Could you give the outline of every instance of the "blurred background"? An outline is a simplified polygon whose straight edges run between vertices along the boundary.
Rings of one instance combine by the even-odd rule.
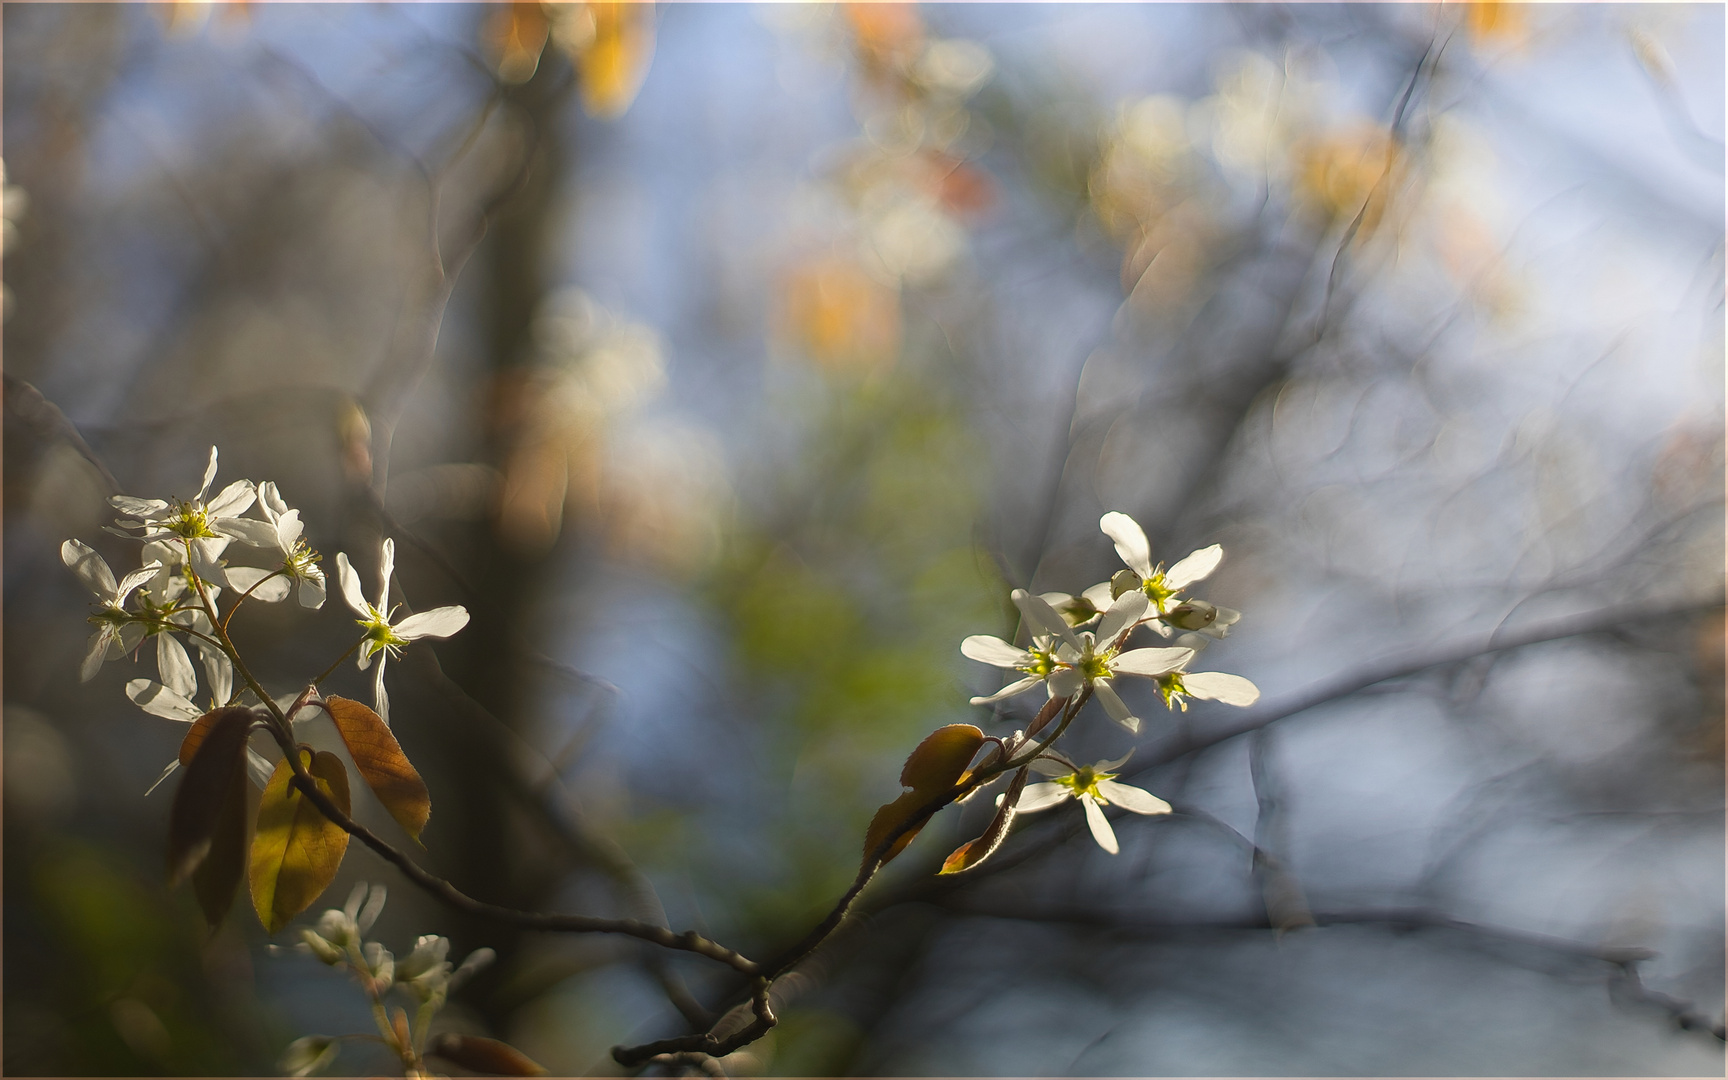
[[[1148,685],[1126,691],[1146,725],[1124,775],[1174,803],[1170,817],[1117,820],[1121,854],[1098,851],[1075,814],[1030,815],[980,871],[935,879],[941,857],[983,828],[988,799],[944,812],[863,897],[859,917],[779,988],[780,1028],[723,1064],[733,1074],[1720,1075],[1723,1069],[1723,8],[1709,5],[288,5],[7,5],[4,11],[5,1071],[14,1074],[269,1074],[291,1038],[371,1030],[361,994],[310,958],[274,955],[244,903],[213,933],[161,873],[170,790],[144,796],[185,729],[133,707],[121,687],[153,666],[125,659],[79,684],[90,599],[57,554],[75,536],[127,571],[138,548],[105,532],[108,494],[191,496],[214,443],[219,479],[275,480],[331,572],[340,550],[372,581],[381,537],[395,537],[400,595],[416,607],[465,604],[470,626],[391,665],[392,724],[434,795],[424,863],[484,901],[667,920],[765,959],[805,934],[856,873],[864,829],[915,743],[940,724],[1023,727],[1036,700],[968,707],[1000,674],[959,656],[963,636],[1017,633],[1010,588],[1079,592],[1120,566],[1096,521],[1116,509],[1144,523],[1157,561],[1222,542],[1227,560],[1197,594],[1245,613],[1205,665],[1254,679],[1261,704],[1166,713]],[[448,1028],[508,1038],[555,1073],[616,1072],[608,1048],[703,1028],[740,990],[715,964],[616,938],[527,935],[445,911],[357,845],[316,915],[365,879],[392,889],[376,936],[401,955],[424,932],[500,954],[444,1016]],[[354,630],[335,592],[321,611],[249,604],[236,638],[273,693],[290,693],[342,652]],[[1089,711],[1070,736],[1079,761],[1119,756],[1137,741]],[[356,1042],[334,1071],[362,1075],[391,1062]],[[326,689],[366,699],[370,680],[347,665]],[[356,815],[401,839],[364,794]]]

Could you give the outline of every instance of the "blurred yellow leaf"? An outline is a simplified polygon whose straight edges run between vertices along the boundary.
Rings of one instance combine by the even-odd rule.
[[[294,772],[286,759],[277,766],[262,797],[250,859],[249,877],[254,907],[267,932],[274,933],[312,904],[330,883],[339,868],[349,839],[348,834],[328,819],[291,784]],[[296,751],[319,789],[345,814],[350,811],[348,780],[342,762],[334,755],[301,747]]]
[[[1386,130],[1365,124],[1301,141],[1294,149],[1297,192],[1306,202],[1331,218],[1362,216],[1356,237],[1366,239],[1383,219],[1395,185],[1400,179],[1402,164],[1401,147]]]
[[[972,759],[984,740],[983,731],[970,724],[954,724],[938,729],[919,744],[907,759],[901,774],[901,785],[911,789],[892,802],[881,806],[868,827],[864,848],[866,863],[896,830],[915,818],[921,809],[961,782]],[[922,821],[899,836],[881,856],[879,862],[884,865],[903,851],[922,828]]]
[[[631,105],[647,74],[655,43],[654,7],[650,0],[635,2],[615,0],[595,0],[586,4],[549,4],[554,20],[554,41],[566,51],[577,71],[584,109],[592,116],[609,119],[621,115]]]

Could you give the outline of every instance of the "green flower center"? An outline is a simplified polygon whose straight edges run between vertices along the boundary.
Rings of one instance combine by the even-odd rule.
[[[1036,678],[1046,679],[1056,670],[1057,664],[1052,653],[1035,649],[1029,651],[1032,657],[1032,662],[1019,668],[1023,672]]]
[[[1154,571],[1153,575],[1142,582],[1141,589],[1147,596],[1156,611],[1163,614],[1167,601],[1179,591],[1166,585],[1162,567]]]
[[[1157,687],[1167,708],[1178,707],[1185,712],[1187,707],[1185,698],[1188,693],[1179,672],[1172,672],[1155,677]]]
[[[1068,776],[1055,778],[1055,782],[1069,789],[1076,797],[1088,795],[1103,802],[1107,802],[1098,791],[1098,784],[1103,781],[1112,780],[1117,774],[1111,773],[1097,773],[1091,766],[1080,766],[1076,772]]]
[[[203,506],[199,504],[178,502],[174,515],[162,522],[162,526],[175,535],[191,539],[200,538],[213,538],[219,536],[210,528],[210,520]]]
[[[366,655],[370,656],[387,648],[394,657],[398,650],[409,642],[397,635],[389,624],[385,616],[374,607],[371,618],[356,620],[357,624],[365,630],[364,645]]]

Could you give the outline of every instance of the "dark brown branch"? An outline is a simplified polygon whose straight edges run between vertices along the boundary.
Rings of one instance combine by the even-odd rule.
[[[750,1024],[737,1032],[723,1038],[707,1033],[663,1039],[633,1047],[613,1047],[612,1056],[621,1065],[632,1068],[664,1055],[703,1054],[718,1059],[762,1037],[778,1023],[769,999],[770,979],[758,977],[752,991],[751,1007],[754,1017]]]

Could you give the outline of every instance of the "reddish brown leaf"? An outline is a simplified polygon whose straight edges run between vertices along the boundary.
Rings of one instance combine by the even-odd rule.
[[[362,777],[384,806],[411,837],[418,839],[430,815],[429,792],[421,777],[408,760],[388,726],[374,711],[359,702],[333,696],[325,700],[325,705]]]
[[[187,771],[177,790],[171,810],[167,862],[170,885],[177,885],[197,868],[210,851],[222,809],[238,784],[244,789],[246,740],[254,719],[249,709],[234,707],[212,711],[196,723],[206,726],[191,755],[183,753]]]
[[[544,1068],[508,1044],[495,1040],[446,1032],[433,1039],[428,1052],[474,1072],[511,1076],[542,1076],[547,1074]]]
[[[205,714],[193,723],[185,736],[179,749],[178,758],[181,766],[189,766],[200,746],[208,736],[214,724],[227,715],[233,713],[251,713],[248,709],[236,705],[217,709]]]
[[[209,853],[192,874],[194,893],[207,920],[214,926],[221,922],[232,905],[236,888],[244,875],[247,859],[249,786],[243,768],[234,772],[230,789],[217,814],[212,830]]]
[[[866,834],[864,857],[867,863],[895,831],[914,819],[923,808],[957,785],[984,739],[982,731],[973,725],[955,724],[940,728],[929,736],[909,755],[901,774],[902,785],[911,789],[892,802],[882,806],[872,819]],[[922,828],[922,821],[899,836],[880,857],[879,864],[885,864],[902,852]]]
[[[1006,837],[1015,814],[1015,806],[1023,790],[1028,774],[1028,767],[1022,767],[1014,775],[995,815],[983,835],[959,848],[944,861],[939,874],[959,873],[979,865],[997,849]]]

